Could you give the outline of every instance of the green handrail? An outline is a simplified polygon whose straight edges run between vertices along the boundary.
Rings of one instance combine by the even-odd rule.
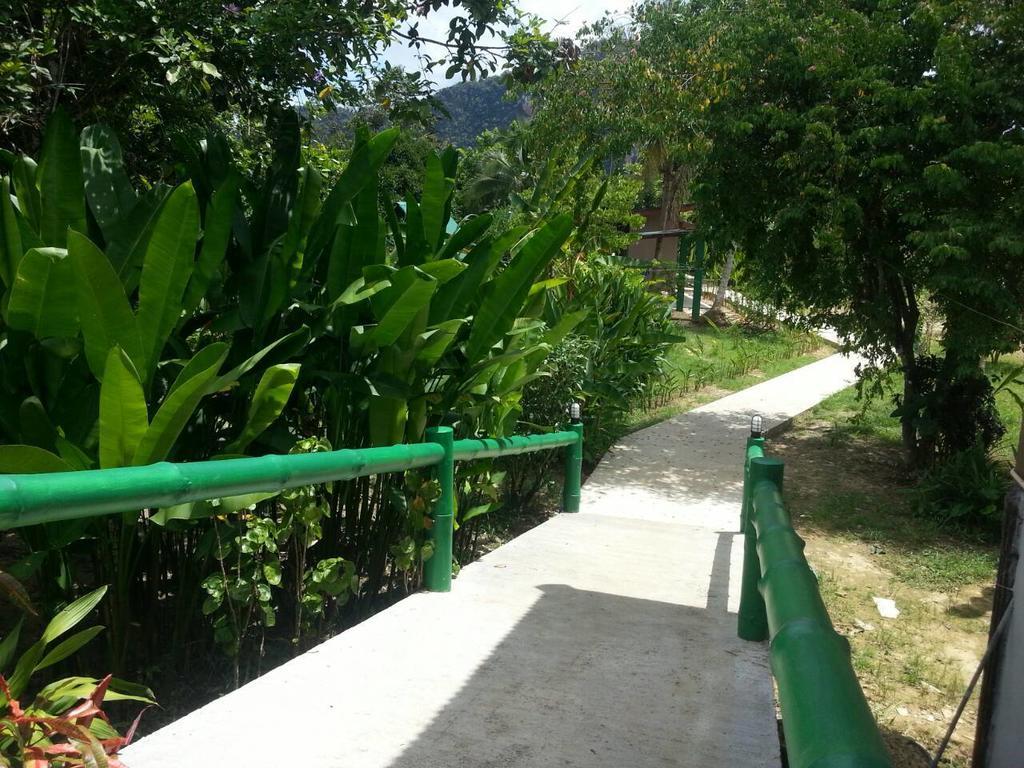
[[[423,443],[375,448],[178,463],[163,462],[144,466],[26,475],[0,475],[0,530],[42,523],[55,522],[260,492],[266,492],[434,465],[441,459],[444,450],[435,443]]]
[[[791,768],[891,768],[890,757],[852,666],[848,641],[836,632],[820,594],[818,582],[803,553],[804,544],[793,528],[781,496],[784,462],[763,456],[763,442],[753,437],[747,447],[748,466],[744,486],[745,545],[756,549],[752,558],[745,556],[741,606],[747,604],[747,616],[741,607],[740,636],[751,640],[769,639],[771,668],[777,683],[788,761]],[[766,620],[761,636],[755,608],[759,608]]]
[[[426,443],[382,447],[179,463],[164,462],[143,466],[53,473],[0,475],[0,530],[176,505],[188,502],[266,492],[435,466],[442,485],[431,531],[435,551],[424,572],[424,587],[437,591],[450,590],[454,496],[452,463],[457,460],[499,457],[566,447],[566,500],[563,511],[578,511],[582,455],[582,426],[574,422],[568,431],[513,437],[453,441],[450,427],[429,429]]]
[[[454,441],[454,455],[456,460],[463,460],[483,458],[494,458],[551,449],[571,445],[579,440],[578,434],[572,430],[527,436],[515,436],[503,438],[467,439]]]

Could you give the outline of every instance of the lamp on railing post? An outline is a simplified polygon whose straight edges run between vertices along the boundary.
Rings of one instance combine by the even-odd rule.
[[[580,401],[575,401],[569,405],[569,431],[577,433],[578,439],[566,447],[563,492],[563,512],[578,512],[580,507],[582,476],[583,440],[582,407]]]
[[[764,438],[764,432],[763,425],[764,421],[762,415],[756,414],[750,417],[750,438]]]

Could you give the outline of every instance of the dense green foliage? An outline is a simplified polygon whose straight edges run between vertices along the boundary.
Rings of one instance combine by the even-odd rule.
[[[830,325],[877,366],[898,365],[904,374],[904,391],[898,399],[905,445],[913,459],[924,464],[979,436],[989,444],[1000,432],[992,426],[991,387],[977,369],[982,355],[1020,345],[1024,302],[1024,197],[1024,136],[1020,128],[1024,15],[1019,4],[906,0],[902,2],[866,3],[835,0],[813,4],[751,0],[740,14],[725,14],[709,64],[729,74],[708,112],[706,126],[710,146],[697,195],[702,220],[720,243],[739,243],[746,252],[749,285],[789,309],[805,313],[810,322]],[[919,344],[924,296],[932,302],[943,321],[942,357],[935,361]],[[974,421],[946,426],[937,417],[965,395]]]
[[[404,222],[379,187],[379,169],[398,138],[396,129],[361,138],[328,195],[321,195],[322,176],[305,162],[297,117],[286,113],[275,126],[275,156],[257,179],[234,167],[227,143],[215,132],[185,156],[190,181],[138,191],[125,173],[114,133],[97,126],[78,133],[59,111],[49,125],[39,163],[21,155],[2,179],[3,279],[8,299],[3,330],[0,472],[31,472],[139,465],[166,459],[183,460],[421,441],[430,424],[452,424],[461,435],[508,435],[517,428],[524,385],[545,374],[544,358],[584,317],[553,311],[548,297],[564,282],[544,279],[572,228],[569,216],[556,214],[492,235],[490,214],[472,217],[448,234],[457,157],[453,150],[427,157],[418,197],[407,197]],[[424,544],[433,484],[411,473],[408,478],[365,478],[322,488],[185,505],[111,519],[24,530],[25,569],[34,575],[46,605],[59,605],[84,585],[112,584],[105,610],[115,670],[179,655],[207,636],[202,623],[212,621],[213,637],[232,656],[270,644],[279,653],[363,608],[358,603],[416,585],[419,562],[431,554]],[[501,485],[484,465],[463,468],[468,497]]]

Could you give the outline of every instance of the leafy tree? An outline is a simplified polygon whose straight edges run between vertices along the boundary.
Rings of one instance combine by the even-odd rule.
[[[4,3],[0,8],[0,114],[3,143],[22,151],[35,151],[45,117],[61,104],[77,123],[106,122],[120,134],[130,167],[156,173],[160,162],[170,157],[170,137],[182,133],[199,136],[218,115],[264,117],[271,109],[299,100],[329,106],[354,102],[360,92],[382,88],[409,89],[410,79],[376,64],[381,48],[398,35],[414,45],[440,51],[430,64],[475,76],[498,67],[505,57],[536,56],[536,46],[554,57],[558,47],[539,39],[536,26],[524,26],[514,6],[502,0],[431,0],[386,0],[369,4],[362,0],[281,0],[265,3],[207,2],[200,0],[39,0],[31,3]],[[445,6],[459,9],[444,40],[425,40],[416,33],[416,19]],[[479,46],[478,38],[489,31],[509,36],[508,45]],[[405,100],[400,102],[406,108],[422,108]]]
[[[699,76],[707,40],[700,9],[688,3],[644,2],[634,8],[630,22],[624,25],[607,18],[589,28],[583,54],[572,68],[557,71],[532,89],[538,106],[534,121],[538,144],[579,152],[594,151],[599,155],[616,159],[629,156],[640,157],[649,181],[659,179],[663,217],[660,228],[665,230],[678,215],[680,202],[688,197],[694,173],[704,151],[702,117],[714,79]],[[662,238],[657,239],[655,258],[661,257]]]
[[[897,363],[905,377],[898,403],[905,446],[913,460],[927,464],[936,453],[970,438],[994,416],[984,404],[991,389],[978,367],[981,355],[1020,344],[1024,301],[1024,106],[1020,84],[1024,77],[1024,6],[987,0],[818,0],[748,0],[738,11],[724,3],[713,12],[718,20],[708,65],[727,74],[726,86],[707,110],[708,151],[697,194],[700,215],[723,247],[737,243],[746,254],[745,274],[759,292],[816,323],[836,327],[849,347],[862,351],[876,367]],[[944,352],[937,362],[918,349],[922,297],[928,296],[945,319]],[[970,407],[978,416],[964,435],[945,434],[943,412]]]

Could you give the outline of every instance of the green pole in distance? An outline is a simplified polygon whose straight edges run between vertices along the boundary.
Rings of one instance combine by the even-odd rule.
[[[451,591],[453,551],[454,507],[454,440],[452,427],[434,427],[427,430],[427,441],[440,445],[445,453],[436,467],[435,476],[440,486],[440,493],[433,511],[433,524],[430,530],[430,539],[434,545],[433,554],[424,562],[424,588],[430,591],[447,592]]]
[[[694,280],[691,316],[693,321],[699,320],[700,314],[700,303],[702,292],[702,286],[704,270],[705,252],[705,242],[703,237],[698,237],[695,246],[694,271]]]
[[[685,257],[689,249],[689,240],[685,235],[680,235],[677,240],[677,257],[676,280],[676,298],[675,309],[680,312],[684,312],[685,289],[686,259]]]
[[[563,493],[563,512],[572,513],[579,512],[581,497],[583,446],[583,423],[574,420],[569,426],[569,430],[577,434],[578,438],[575,442],[568,445],[565,450],[565,463]]]
[[[782,489],[783,464],[780,460],[763,458],[763,438],[749,438],[747,451],[748,467],[745,475],[743,509],[744,525],[744,554],[740,604],[738,614],[738,636],[742,639],[752,641],[763,641],[768,639],[769,633],[765,602],[760,590],[761,568],[757,547],[757,534],[754,522],[758,512],[753,502],[753,490],[761,481],[768,480],[775,482],[780,493]]]

